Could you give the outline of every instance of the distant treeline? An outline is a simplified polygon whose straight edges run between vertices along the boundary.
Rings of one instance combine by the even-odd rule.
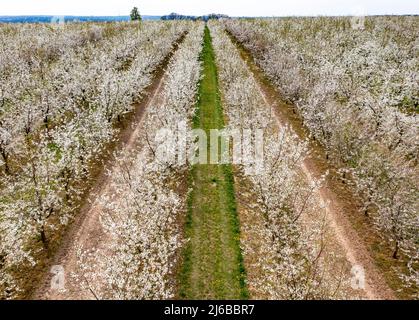
[[[39,16],[0,16],[0,23],[44,23],[57,22],[62,21],[63,18],[65,22],[105,22],[126,21],[130,21],[130,16],[55,16],[41,15]],[[203,16],[193,16],[183,15],[175,13],[171,13],[171,14],[163,16],[156,16],[146,15],[142,16],[143,20],[200,20],[207,21],[213,19],[228,18],[228,15],[218,14],[211,14]]]
[[[207,21],[211,19],[215,19],[217,20],[223,18],[228,18],[228,16],[223,14],[211,14],[203,16],[193,16],[183,15],[175,13],[170,13],[172,14],[166,15],[161,17],[161,20],[200,20]]]
[[[56,22],[64,18],[64,22],[105,22],[126,21],[130,21],[130,16],[50,16],[44,15],[46,16],[0,16],[0,23],[45,23]],[[141,16],[145,20],[159,20],[161,16]]]

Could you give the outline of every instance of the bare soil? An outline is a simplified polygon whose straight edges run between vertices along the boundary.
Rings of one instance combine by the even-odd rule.
[[[71,275],[77,272],[77,248],[82,246],[84,250],[94,249],[99,250],[106,251],[107,243],[109,239],[102,228],[100,221],[101,207],[98,200],[105,194],[111,194],[110,183],[112,180],[112,169],[115,164],[115,159],[111,156],[100,170],[93,187],[89,192],[89,195],[82,206],[75,220],[67,230],[56,253],[49,264],[42,281],[39,286],[35,291],[32,298],[38,300],[64,300],[95,299],[95,296],[91,292],[80,287],[73,279]],[[140,102],[134,105],[134,113],[126,127],[120,131],[114,151],[126,150],[128,151],[137,149],[139,147],[141,138],[143,133],[142,121],[147,109],[158,103],[158,100],[161,95],[165,78],[165,69],[174,53],[186,35],[183,35],[175,44],[173,50],[156,70],[152,83],[146,90],[145,98]],[[53,275],[50,271],[51,267],[56,265],[63,266],[65,273],[65,290],[59,291],[51,289],[51,282]]]
[[[371,256],[364,240],[355,229],[350,221],[351,217],[363,215],[357,210],[360,206],[359,200],[347,186],[337,179],[335,175],[331,174],[327,177],[325,182],[318,194],[319,202],[325,207],[329,224],[341,249],[344,253],[348,262],[353,266],[361,266],[365,271],[365,287],[362,294],[366,299],[379,300],[387,300],[396,299],[393,291],[388,285],[381,271],[376,265],[374,260]],[[256,64],[248,51],[238,44],[233,38],[243,58],[257,81],[259,90],[265,102],[272,109],[272,114],[276,119],[279,126],[288,126],[302,139],[307,139],[308,133],[299,119],[293,106],[283,102],[280,95],[272,84],[267,79],[264,73]],[[304,160],[301,167],[308,181],[312,181],[320,177],[330,169],[324,152],[319,144],[310,141],[310,156]]]

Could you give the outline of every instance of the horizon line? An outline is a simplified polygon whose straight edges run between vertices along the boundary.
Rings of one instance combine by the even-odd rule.
[[[230,16],[226,14],[220,13],[210,13],[202,15],[175,13],[181,16],[191,16],[196,17],[207,16],[212,14],[216,14],[225,15],[231,18],[239,18],[243,17],[256,18],[264,18],[287,17],[349,17],[356,16],[353,14],[338,14],[334,15],[320,14],[306,15],[302,14],[288,15],[284,15],[246,16]],[[0,17],[57,17],[61,16],[68,17],[130,17],[130,14],[120,15],[89,15],[59,14],[18,14],[16,15],[0,15]],[[362,16],[372,16],[370,17],[379,16],[418,16],[419,13],[407,13],[403,14],[391,13],[384,13],[382,14],[365,14]],[[147,17],[160,17],[167,16],[173,13],[169,13],[167,14],[143,14],[140,16]]]

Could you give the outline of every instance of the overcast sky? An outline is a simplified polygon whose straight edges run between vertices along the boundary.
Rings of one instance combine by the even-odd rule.
[[[0,0],[0,15],[119,15],[128,15],[133,6],[139,6],[141,14],[150,15],[161,15],[175,12],[183,14],[200,15],[211,13],[223,13],[233,16],[277,16],[300,15],[332,15],[371,14],[419,14],[419,0],[288,0]]]

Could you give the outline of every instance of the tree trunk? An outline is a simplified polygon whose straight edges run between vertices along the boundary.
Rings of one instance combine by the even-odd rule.
[[[399,243],[400,242],[396,241],[395,249],[393,255],[393,257],[394,259],[398,259]]]
[[[46,235],[45,228],[46,227],[42,226],[40,232],[41,240],[44,247],[46,250],[48,247],[47,239]]]
[[[49,129],[49,122],[48,115],[45,115],[44,120],[45,127],[48,133]]]
[[[6,175],[10,175],[10,169],[9,164],[6,158],[5,160],[4,158],[5,162],[4,160],[5,169],[5,173]]]
[[[6,148],[2,149],[1,153],[3,158],[5,169],[5,174],[9,175],[10,174],[10,170],[8,158],[8,154],[6,153],[5,149]]]
[[[10,175],[10,170],[8,164],[9,163],[5,163],[5,173],[8,175]]]

